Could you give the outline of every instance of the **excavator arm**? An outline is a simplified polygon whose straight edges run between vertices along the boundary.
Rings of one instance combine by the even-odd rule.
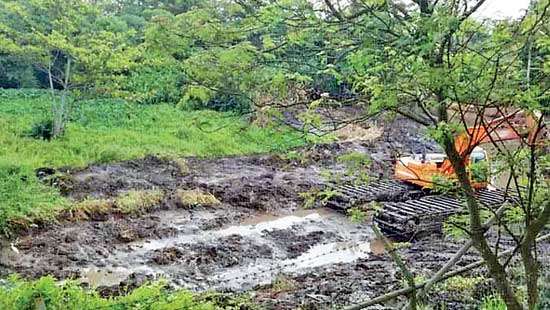
[[[464,132],[458,135],[455,139],[455,148],[458,153],[467,166],[469,163],[470,155],[475,148],[481,144],[486,143],[503,141],[518,140],[522,138],[521,134],[517,131],[515,127],[510,124],[510,120],[522,111],[518,111],[492,120],[486,123],[482,123],[474,127],[470,127]],[[447,158],[440,169],[445,176],[454,175],[454,170],[450,161]]]

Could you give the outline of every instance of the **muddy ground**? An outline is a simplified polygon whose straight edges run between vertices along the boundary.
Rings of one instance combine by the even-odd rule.
[[[34,228],[22,234],[15,240],[5,241],[0,260],[0,275],[16,272],[30,278],[51,274],[60,279],[76,279],[85,285],[97,288],[104,295],[122,294],[146,281],[164,277],[175,287],[182,287],[195,291],[216,290],[226,292],[250,292],[254,300],[267,309],[324,309],[356,303],[402,286],[402,277],[388,257],[381,252],[368,223],[354,224],[343,214],[323,208],[304,210],[302,194],[322,184],[327,171],[334,175],[345,170],[336,157],[354,151],[370,154],[374,161],[371,174],[378,178],[391,177],[392,158],[401,152],[433,150],[434,145],[419,137],[414,124],[403,122],[387,127],[380,136],[369,141],[341,142],[300,150],[301,158],[289,158],[279,155],[260,155],[211,159],[187,158],[183,161],[153,156],[114,164],[96,165],[77,170],[64,169],[63,193],[75,201],[94,198],[109,199],[131,190],[161,189],[165,197],[148,212],[130,215],[112,213],[93,216],[87,221],[62,220],[58,223]],[[434,236],[413,242],[399,250],[416,275],[428,275],[446,262],[461,245],[457,242]],[[436,294],[429,299],[436,305],[444,305],[448,309],[467,309],[475,307],[480,298],[452,292]],[[213,206],[182,206],[175,194],[181,189],[199,190],[213,194],[221,203]],[[473,250],[458,265],[465,265],[479,259]],[[477,294],[484,293],[491,288],[485,284],[476,289]],[[540,257],[550,256],[547,250]]]

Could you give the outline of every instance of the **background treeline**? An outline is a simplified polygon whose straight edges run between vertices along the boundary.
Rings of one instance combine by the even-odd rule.
[[[141,1],[133,0],[59,1],[53,0],[11,0],[0,2],[0,88],[47,88],[70,91],[73,95],[117,97],[141,104],[171,103],[184,108],[210,108],[218,110],[248,111],[252,102],[269,102],[287,96],[290,88],[306,88],[312,96],[327,92],[342,96],[347,96],[350,88],[341,83],[341,72],[337,73],[332,65],[345,56],[332,46],[336,41],[340,45],[350,44],[347,33],[340,27],[328,30],[329,24],[322,25],[325,18],[307,1],[239,1],[217,0],[212,1],[184,0]]]

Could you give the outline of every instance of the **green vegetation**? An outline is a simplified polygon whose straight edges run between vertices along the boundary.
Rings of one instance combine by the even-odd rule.
[[[192,190],[180,190],[182,189],[176,191],[176,196],[178,200],[184,207],[203,206],[212,206],[219,205],[221,202],[213,195],[209,193],[206,193],[198,189]]]
[[[365,221],[368,217],[368,213],[364,210],[362,208],[356,207],[354,207],[347,210],[348,216],[350,217],[351,221],[357,223],[361,223]]]
[[[372,160],[369,155],[364,153],[358,152],[350,152],[342,155],[337,158],[338,162],[343,164],[346,168],[345,172],[345,176],[353,176],[355,184],[365,184],[369,182],[369,177],[368,173],[370,165],[372,164]]]
[[[182,111],[170,105],[164,104],[146,106],[134,105],[121,100],[86,100],[74,105],[71,119],[63,136],[51,141],[36,139],[28,136],[34,125],[42,122],[50,115],[48,93],[41,91],[27,91],[5,90],[0,92],[0,193],[0,228],[5,234],[15,225],[24,225],[37,220],[52,220],[58,210],[70,207],[70,203],[60,196],[56,190],[39,182],[35,175],[35,169],[43,167],[60,167],[67,166],[82,167],[92,163],[104,163],[142,157],[148,154],[158,154],[174,158],[187,155],[214,156],[280,151],[301,145],[304,141],[291,131],[279,129],[264,129],[248,125],[238,117],[231,114],[208,111]]]
[[[485,280],[484,277],[479,276],[477,277],[465,277],[460,275],[447,279],[443,284],[445,291],[451,291],[463,294],[471,294],[477,285]]]
[[[143,191],[131,190],[119,196],[115,201],[115,207],[123,213],[136,213],[145,211],[153,206],[159,204],[162,200],[165,194],[160,190],[149,190]]]
[[[469,223],[469,217],[465,214],[457,214],[449,217],[443,224],[443,230],[446,235],[457,240],[469,237],[468,236],[468,232],[467,228]],[[487,221],[493,215],[491,211],[485,208],[480,210],[480,216],[483,221]],[[465,208],[465,206],[462,207]]]
[[[320,190],[317,188],[312,188],[311,190],[304,192],[299,193],[300,198],[304,201],[303,202],[302,207],[305,209],[310,209],[316,206],[317,201],[318,203],[318,198],[320,194]]]
[[[296,283],[290,278],[286,276],[282,275],[279,275],[272,281],[270,290],[274,293],[278,293],[291,291],[295,289],[296,287]]]
[[[110,213],[129,214],[138,214],[143,213],[149,210],[154,206],[158,206],[165,196],[163,190],[131,190],[120,194],[116,197],[112,199],[103,199],[87,198],[73,204],[68,204],[67,211],[68,216],[66,218],[70,220],[86,220],[96,215],[105,215]],[[21,225],[25,225],[27,223],[20,223]]]
[[[221,294],[212,294],[194,295],[184,290],[168,291],[165,283],[161,281],[145,285],[132,291],[129,295],[111,298],[101,298],[97,292],[85,290],[75,282],[69,281],[60,285],[51,277],[44,277],[35,281],[25,281],[13,276],[0,285],[0,309],[7,309],[79,309],[83,310],[90,309],[138,309],[142,310],[151,309],[185,309],[190,310],[239,309],[254,309],[247,298],[238,296],[222,298]]]
[[[505,302],[498,296],[495,295],[484,298],[482,305],[480,307],[481,310],[504,310],[508,309]]]
[[[337,195],[338,191],[334,189],[326,188],[321,190],[317,188],[313,188],[310,190],[299,194],[302,199],[303,199],[303,203],[302,207],[305,209],[309,209],[313,208],[317,206],[326,206],[330,199]]]

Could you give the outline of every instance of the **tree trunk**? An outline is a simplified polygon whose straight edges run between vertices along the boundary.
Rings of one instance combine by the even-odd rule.
[[[64,132],[67,119],[68,110],[67,105],[67,93],[69,86],[69,78],[71,71],[71,58],[68,56],[67,61],[65,68],[65,78],[62,85],[63,89],[60,99],[59,106],[54,105],[53,114],[53,134],[52,132],[54,138],[59,137]],[[50,75],[50,84],[53,89],[53,85],[51,81],[51,72]]]
[[[528,242],[530,243],[523,243],[521,247],[521,256],[525,271],[526,283],[528,296],[528,306],[529,310],[535,309],[538,302],[538,282],[539,270],[537,262],[533,255],[532,251],[534,247],[534,243]]]
[[[472,188],[463,158],[462,158],[455,148],[453,135],[447,131],[444,136],[443,144],[447,155],[452,164],[458,179],[460,187],[466,199],[470,222],[470,237],[474,246],[479,252],[484,260],[491,275],[500,294],[506,303],[508,310],[523,309],[515,296],[514,292],[507,277],[505,268],[499,261],[497,256],[492,251],[484,235],[483,227],[481,222],[480,209]]]
[[[536,247],[536,237],[544,227],[550,221],[550,204],[548,200],[546,200],[541,207],[541,211],[537,218],[532,221],[526,229],[527,231],[521,245],[521,251],[522,261],[524,266],[528,293],[528,303],[529,309],[536,309],[539,298],[538,282],[539,272],[539,265],[536,259],[532,254]]]

